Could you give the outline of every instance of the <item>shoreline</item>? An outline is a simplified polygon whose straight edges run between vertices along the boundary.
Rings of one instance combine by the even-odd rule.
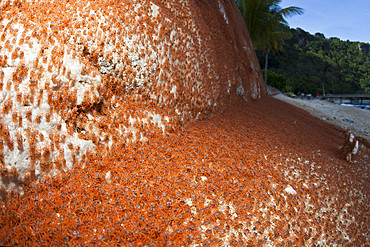
[[[370,111],[352,106],[343,105],[339,105],[323,100],[313,99],[315,100],[308,100],[291,98],[282,94],[277,94],[272,97],[280,100],[300,108],[308,112],[312,115],[324,121],[332,124],[339,127],[344,130],[350,129],[356,135],[364,138],[370,141]]]

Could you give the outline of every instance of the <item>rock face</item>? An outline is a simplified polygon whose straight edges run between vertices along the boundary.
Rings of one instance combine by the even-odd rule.
[[[359,49],[363,55],[367,55],[369,54],[370,46],[369,44],[363,44],[359,43],[358,45]]]
[[[206,1],[202,0],[168,1],[71,1],[1,1],[0,23],[0,158],[2,177],[2,187],[15,188],[18,180],[26,180],[44,174],[54,174],[67,169],[78,163],[84,165],[88,154],[109,155],[112,147],[138,141],[148,141],[156,135],[171,132],[184,121],[205,117],[215,111],[222,110],[224,103],[234,97],[241,97],[246,100],[256,99],[266,94],[256,57],[246,27],[233,0]]]

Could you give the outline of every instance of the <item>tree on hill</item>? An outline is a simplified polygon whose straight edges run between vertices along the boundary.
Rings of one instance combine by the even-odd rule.
[[[323,85],[326,93],[337,94],[347,94],[356,93],[361,94],[365,92],[370,93],[370,54],[366,52],[366,48],[369,44],[358,42],[343,41],[336,37],[326,38],[323,34],[317,33],[313,35],[299,28],[295,29],[291,29],[292,37],[286,40],[284,46],[284,52],[278,52],[269,56],[269,69],[275,72],[286,76],[287,80],[285,91],[293,91],[295,94],[300,93],[323,94]],[[265,65],[265,54],[261,51],[256,51],[261,66]]]
[[[287,22],[284,18],[293,16],[298,14],[299,15],[303,14],[303,9],[295,6],[284,8],[279,7],[281,0],[235,0],[238,6],[247,26],[251,39],[254,45],[255,49],[261,50],[265,52],[265,82],[267,85],[267,76],[268,56],[269,52],[275,53],[275,52],[283,50],[284,39],[292,37]]]

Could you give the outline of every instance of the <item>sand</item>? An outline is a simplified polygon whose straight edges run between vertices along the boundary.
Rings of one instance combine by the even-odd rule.
[[[305,100],[288,97],[282,94],[278,94],[273,97],[298,107],[305,110],[314,116],[324,121],[335,125],[345,130],[349,129],[354,132],[356,136],[360,136],[369,140],[370,140],[370,110],[365,110],[350,106],[337,105],[329,102],[325,100]]]

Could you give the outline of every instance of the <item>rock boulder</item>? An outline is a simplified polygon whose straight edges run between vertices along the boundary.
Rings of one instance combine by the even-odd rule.
[[[266,93],[256,56],[244,22],[233,0],[204,1],[200,0],[168,1],[155,0],[127,1],[77,1],[73,0],[57,1],[1,1],[0,18],[0,154],[2,185],[12,190],[19,182],[45,174],[52,175],[78,164],[84,165],[89,152],[108,156],[112,146],[141,141],[149,141],[157,135],[173,131],[185,121],[209,116],[212,112],[221,110],[232,97],[241,97],[245,100],[258,99]]]

